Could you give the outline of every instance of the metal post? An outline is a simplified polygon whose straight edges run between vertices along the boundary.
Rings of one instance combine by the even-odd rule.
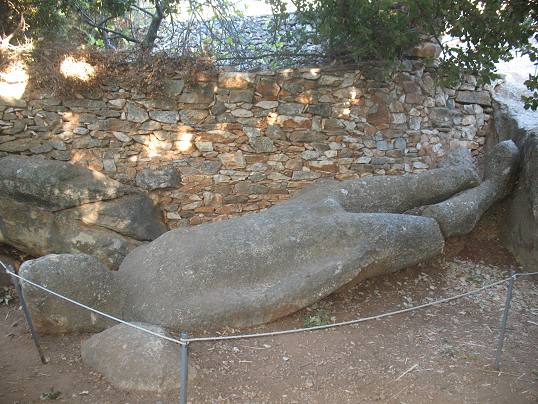
[[[180,346],[180,395],[179,400],[180,404],[187,404],[187,396],[188,374],[188,342]],[[182,332],[180,336],[182,340],[187,340],[188,336],[187,332]]]
[[[512,271],[508,286],[505,305],[501,321],[501,326],[500,333],[497,346],[495,367],[498,372],[500,369],[500,363],[502,351],[503,348],[509,311],[510,310],[514,283],[515,279],[515,271]]]
[[[48,363],[41,349],[39,339],[37,334],[34,328],[30,313],[27,305],[25,301],[20,283],[15,276],[11,276],[14,285],[21,305],[23,310],[24,315],[33,340],[35,346],[38,352],[40,359],[43,364]],[[13,268],[9,267],[9,270],[2,262],[2,266],[7,269],[8,274],[10,272],[14,273]]]

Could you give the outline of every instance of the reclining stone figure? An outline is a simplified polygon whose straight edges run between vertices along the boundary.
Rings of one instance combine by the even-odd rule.
[[[390,273],[432,258],[442,253],[445,239],[434,214],[425,215],[404,213],[429,205],[435,206],[480,184],[480,178],[472,162],[465,160],[415,175],[376,177],[339,182],[333,181],[316,184],[286,202],[264,211],[229,220],[168,231],[152,242],[138,247],[127,256],[116,273],[108,271],[98,261],[83,255],[53,255],[24,263],[20,271],[22,275],[91,306],[127,320],[154,324],[173,329],[212,329],[225,326],[244,327],[265,323],[292,313],[313,303],[349,284],[376,275]],[[41,332],[60,333],[79,331],[98,331],[109,324],[27,285],[24,289],[37,325]],[[488,164],[485,177],[491,179],[512,175],[517,165],[517,147],[511,142],[503,142],[492,152],[505,157],[497,164]],[[490,181],[496,195],[505,195],[508,181]],[[479,205],[482,211],[497,198],[489,198]],[[464,208],[456,203],[451,205],[454,210]]]

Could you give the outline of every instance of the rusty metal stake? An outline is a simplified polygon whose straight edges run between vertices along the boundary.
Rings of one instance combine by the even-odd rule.
[[[13,275],[15,270],[1,261],[0,262],[6,273],[10,275],[21,305],[23,310],[24,315],[33,340],[35,346],[38,352],[40,359],[43,364],[48,363],[43,353],[40,345],[39,338],[34,328],[30,313],[27,305],[25,301],[20,283],[17,278]]]
[[[514,280],[515,282],[515,271],[512,271],[507,290],[506,300],[504,309],[501,321],[501,326],[500,333],[497,346],[495,366],[496,370],[499,371],[500,367],[501,356],[503,348],[505,336],[508,317],[512,299]]]

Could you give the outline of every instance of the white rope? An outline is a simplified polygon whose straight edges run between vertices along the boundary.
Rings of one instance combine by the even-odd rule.
[[[254,338],[291,334],[302,332],[322,330],[343,326],[356,324],[372,320],[376,320],[395,315],[413,311],[462,298],[466,296],[478,293],[482,291],[496,286],[506,282],[516,275],[501,280],[471,291],[425,304],[382,314],[343,322],[317,326],[270,332],[254,334],[242,334],[227,336],[221,336],[199,337],[185,339],[189,342],[218,341]]]
[[[102,312],[71,299],[20,276],[11,271],[0,260],[0,263],[8,274],[57,297],[102,316],[152,335],[181,345],[185,345],[192,342],[201,342],[246,339],[267,337],[313,331],[321,330],[356,324],[372,320],[377,320],[391,316],[410,312],[459,299],[468,296],[479,293],[485,290],[499,285],[517,277],[526,276],[538,275],[538,272],[530,273],[515,273],[509,277],[473,290],[461,294],[416,306],[368,317],[337,323],[310,327],[268,332],[264,333],[231,335],[227,336],[218,336],[185,338],[175,339],[152,331]]]
[[[181,345],[185,345],[187,342],[183,340],[178,340],[155,332],[115,317],[109,314],[100,311],[64,296],[45,287],[20,276],[17,274],[11,271],[0,261],[0,263],[8,274],[18,279],[55,296],[92,312],[107,318],[123,324],[135,329],[169,341]]]
[[[532,272],[528,273],[519,273],[515,274],[516,277],[520,277],[531,276],[538,275],[538,272]]]

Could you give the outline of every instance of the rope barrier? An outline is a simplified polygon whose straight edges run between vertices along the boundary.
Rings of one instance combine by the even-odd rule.
[[[77,306],[112,320],[156,337],[178,344],[180,348],[180,383],[179,400],[180,404],[187,404],[188,363],[188,345],[193,342],[204,342],[223,341],[269,337],[330,329],[343,326],[353,325],[372,320],[376,320],[400,314],[411,312],[460,299],[500,285],[509,281],[507,296],[501,327],[501,332],[497,348],[496,359],[496,369],[499,370],[508,314],[512,297],[512,291],[515,280],[519,277],[524,277],[538,275],[538,272],[526,273],[517,273],[513,271],[510,277],[500,280],[467,292],[420,305],[353,320],[318,326],[260,333],[202,337],[189,338],[187,332],[182,332],[179,339],[172,338],[155,332],[135,324],[123,320],[71,299],[23,277],[10,270],[1,260],[0,263],[6,272],[15,279],[19,280]],[[27,308],[20,287],[20,283],[14,280],[23,308]],[[37,339],[35,339],[36,346],[43,362],[46,363]],[[25,311],[29,326],[34,336],[30,314]]]
[[[372,320],[376,320],[400,314],[411,312],[433,306],[446,303],[479,293],[485,290],[492,288],[508,281],[513,278],[538,275],[538,272],[528,273],[517,273],[509,277],[470,291],[424,304],[381,314],[342,322],[310,327],[292,329],[259,333],[218,336],[183,338],[177,339],[166,336],[100,311],[62,295],[43,286],[29,280],[11,271],[0,261],[0,263],[8,274],[28,284],[53,295],[61,299],[97,314],[130,327],[165,340],[178,344],[183,345],[195,342],[225,341],[230,340],[259,338],[293,334],[303,332],[308,332],[329,329],[344,326],[357,324]]]
[[[361,318],[343,322],[317,326],[270,332],[254,334],[244,334],[225,336],[199,337],[189,338],[188,342],[220,341],[225,340],[243,339],[265,337],[280,335],[292,334],[302,332],[321,330],[356,324],[372,320],[376,320],[395,315],[410,312],[439,304],[445,303],[465,297],[499,285],[508,281],[512,278],[512,276],[507,278],[468,292],[417,306],[385,313],[379,315]]]
[[[0,263],[4,268],[5,272],[7,272],[10,276],[14,277],[35,287],[53,295],[61,299],[76,305],[80,307],[102,316],[130,327],[154,336],[182,345],[186,344],[187,342],[169,337],[152,331],[140,326],[128,322],[93,308],[69,298],[51,290],[43,286],[33,282],[11,271],[0,261]]]
[[[532,272],[528,273],[529,272],[525,273],[519,273],[515,274],[516,278],[519,277],[531,276],[538,275],[538,272]]]

